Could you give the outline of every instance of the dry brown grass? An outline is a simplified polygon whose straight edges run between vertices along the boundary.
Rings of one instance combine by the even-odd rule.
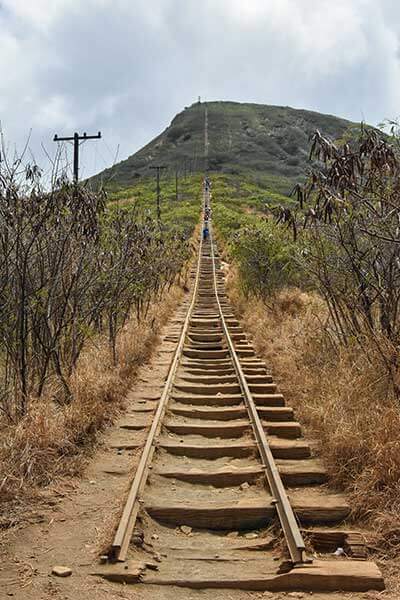
[[[379,545],[384,552],[398,551],[400,544],[400,415],[398,403],[382,375],[380,359],[371,343],[364,354],[356,347],[338,351],[333,348],[325,331],[326,312],[320,297],[293,289],[282,292],[269,307],[256,298],[245,299],[238,289],[236,274],[231,270],[228,280],[229,295],[241,318],[246,332],[251,333],[255,349],[273,369],[275,377],[289,404],[295,408],[299,419],[311,435],[318,440],[321,453],[331,477],[332,484],[348,493],[354,516],[366,520],[377,532]]]
[[[49,389],[47,395],[39,401],[32,401],[30,409],[25,418],[15,426],[3,424],[0,434],[0,529],[18,520],[27,503],[46,486],[67,475],[76,475],[81,472],[89,451],[94,447],[98,433],[106,428],[123,409],[126,395],[134,380],[139,366],[148,359],[158,338],[158,333],[182,298],[184,293],[182,287],[174,286],[164,297],[162,302],[158,301],[151,306],[146,318],[139,322],[133,317],[119,337],[118,344],[118,366],[113,365],[107,340],[101,339],[93,340],[83,353],[70,385],[74,396],[69,405],[60,407],[52,399],[58,391]]]

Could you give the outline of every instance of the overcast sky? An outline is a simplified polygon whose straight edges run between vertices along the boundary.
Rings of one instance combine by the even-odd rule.
[[[104,134],[101,142],[87,142],[82,150],[82,175],[89,175],[112,164],[119,145],[119,160],[132,154],[167,126],[175,114],[201,96],[204,100],[231,100],[284,105],[315,110],[373,124],[400,116],[400,3],[391,0],[15,0],[0,0],[0,120],[10,147],[21,148],[31,129],[30,146],[39,164],[45,163],[42,142],[49,153],[54,154],[56,144],[51,141],[55,133],[69,135],[75,131]]]

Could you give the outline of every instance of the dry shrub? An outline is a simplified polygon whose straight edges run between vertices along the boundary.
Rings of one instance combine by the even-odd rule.
[[[0,527],[9,525],[19,519],[20,509],[44,487],[66,475],[77,475],[82,471],[88,452],[96,441],[97,434],[113,421],[123,408],[126,395],[133,382],[139,366],[149,358],[161,328],[183,296],[182,287],[174,286],[164,296],[162,302],[158,300],[151,305],[146,318],[139,322],[133,316],[118,338],[118,365],[114,366],[108,340],[101,338],[93,339],[81,355],[76,371],[70,382],[73,397],[70,404],[61,406],[54,402],[58,389],[49,387],[47,396],[31,402],[29,412],[14,426],[6,425],[0,431],[0,490],[1,500]]]
[[[382,359],[371,343],[363,354],[358,346],[338,349],[332,345],[327,329],[327,313],[323,302],[316,294],[307,294],[295,289],[283,290],[268,306],[257,298],[244,298],[240,291],[234,270],[229,272],[228,279],[229,296],[241,319],[245,330],[251,334],[255,349],[272,369],[287,402],[295,408],[298,418],[306,428],[307,432],[318,440],[319,450],[331,477],[331,483],[348,494],[354,517],[363,519],[375,528],[380,539],[382,549],[398,551],[400,544],[400,414],[398,403],[389,385],[389,380],[381,374],[386,372],[381,363]]]

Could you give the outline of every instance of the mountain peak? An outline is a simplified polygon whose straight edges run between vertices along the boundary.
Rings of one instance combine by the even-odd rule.
[[[199,171],[205,169],[204,144],[205,114],[207,109],[208,133],[208,166],[210,171],[233,173],[238,174],[242,172],[255,175],[270,174],[293,180],[304,174],[308,162],[309,138],[315,129],[334,139],[340,138],[354,124],[344,119],[312,111],[288,107],[226,101],[196,102],[176,115],[165,130],[136,153],[97,176],[115,186],[131,185],[138,178],[151,175],[150,166],[157,164],[162,164],[172,171]]]

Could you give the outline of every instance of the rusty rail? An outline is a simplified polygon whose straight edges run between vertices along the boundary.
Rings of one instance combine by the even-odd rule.
[[[240,383],[261,459],[269,487],[275,499],[277,512],[293,564],[302,564],[312,562],[306,555],[304,542],[295,516],[287,495],[279,473],[254,401],[232,341],[225,319],[219,297],[217,283],[212,226],[209,226],[210,235],[213,283],[223,331],[225,335],[233,364]]]
[[[304,543],[294,514],[277,468],[254,401],[232,341],[224,316],[218,292],[212,229],[211,224],[209,228],[213,281],[213,285],[222,327],[228,346],[231,357],[243,394],[268,484],[275,499],[277,512],[293,564],[303,564],[310,561],[306,556]],[[191,300],[182,328],[179,340],[168,373],[167,379],[161,395],[160,400],[141,455],[140,461],[129,491],[127,498],[109,554],[110,561],[125,561],[140,505],[139,496],[146,482],[151,461],[156,445],[156,440],[161,428],[171,390],[182,353],[191,317],[196,300],[200,277],[203,242],[203,236],[201,231],[196,273]],[[208,205],[209,193],[204,191],[204,206]]]
[[[126,558],[131,536],[134,529],[138,512],[140,507],[139,496],[146,482],[150,462],[155,449],[156,439],[160,430],[176,372],[181,356],[191,316],[196,299],[199,281],[203,239],[201,231],[196,273],[191,302],[181,331],[180,338],[169,369],[167,379],[145,444],[142,452],[139,464],[129,491],[127,499],[108,555],[110,560],[124,562]]]

